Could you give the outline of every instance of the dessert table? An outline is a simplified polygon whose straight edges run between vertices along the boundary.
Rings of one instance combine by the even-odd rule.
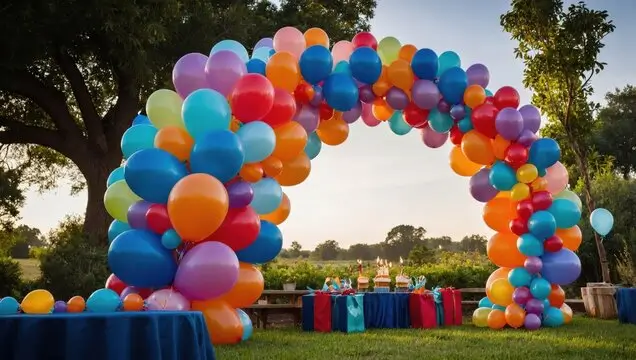
[[[200,312],[132,312],[63,314],[29,315],[23,314],[0,317],[0,360],[129,360],[153,359],[172,360],[183,359],[214,360],[215,355],[203,316]]]
[[[365,327],[368,328],[410,328],[409,298],[409,293],[379,293],[371,292],[364,294],[364,305]]]

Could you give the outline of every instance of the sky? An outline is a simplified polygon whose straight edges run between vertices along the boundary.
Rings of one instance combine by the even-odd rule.
[[[343,247],[358,243],[375,243],[383,241],[388,231],[396,225],[407,224],[424,227],[430,236],[448,235],[457,241],[470,233],[490,236],[493,232],[483,222],[481,215],[483,205],[472,198],[468,190],[468,178],[457,176],[448,166],[449,144],[439,149],[429,149],[422,143],[417,129],[404,136],[394,136],[386,123],[371,129],[359,121],[351,126],[349,138],[344,144],[335,147],[325,146],[319,156],[312,161],[312,170],[308,180],[297,186],[284,189],[291,201],[291,215],[281,226],[286,247],[296,240],[307,249],[327,239],[335,239]],[[491,78],[489,88],[493,91],[508,84],[520,92],[522,105],[530,102],[531,93],[522,87],[523,63],[514,58],[513,50],[516,44],[499,26],[499,16],[509,10],[510,0],[475,1],[471,0],[379,0],[375,17],[371,22],[371,32],[379,39],[392,35],[405,44],[411,43],[419,48],[430,48],[439,53],[451,49],[460,55],[463,69],[475,63],[482,63],[489,67]],[[607,9],[617,29],[605,39],[606,46],[601,53],[601,60],[608,63],[606,69],[592,81],[595,89],[594,101],[602,101],[604,93],[636,82],[634,66],[636,47],[633,37],[636,32],[636,1],[618,0],[587,0],[588,6],[595,9]],[[32,190],[27,191],[27,200],[21,214],[23,223],[47,231],[55,227],[66,214],[83,214],[86,204],[86,192],[70,197],[69,187],[63,184],[58,189],[42,194]]]

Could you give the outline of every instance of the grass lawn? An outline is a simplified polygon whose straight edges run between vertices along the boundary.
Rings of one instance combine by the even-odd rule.
[[[232,346],[216,346],[217,355],[220,360],[233,359],[288,359],[293,360],[324,359],[457,359],[466,360],[479,359],[496,360],[509,359],[532,360],[592,359],[596,360],[607,359],[619,360],[636,358],[636,325],[619,325],[617,321],[596,320],[583,317],[576,317],[573,323],[556,329],[543,329],[533,332],[509,329],[498,331],[477,328],[471,325],[431,330],[369,330],[362,334],[329,333],[331,334],[308,333],[295,329],[280,329],[256,330],[252,339],[245,343]]]
[[[36,259],[14,259],[20,263],[23,274],[23,278],[26,280],[32,280],[36,279],[40,276],[39,261]]]

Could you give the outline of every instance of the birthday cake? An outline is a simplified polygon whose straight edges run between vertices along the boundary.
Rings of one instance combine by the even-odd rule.
[[[380,260],[379,257],[377,261],[378,267],[377,272],[374,281],[374,292],[389,292],[390,290],[391,279],[389,275],[389,271],[392,264],[387,264],[386,260]]]
[[[357,260],[358,268],[357,289],[358,292],[364,292],[368,291],[369,285],[369,278],[363,274],[362,260]]]
[[[411,280],[410,277],[406,276],[403,271],[403,260],[401,256],[400,258],[400,272],[396,277],[396,286],[395,291],[398,292],[408,292],[409,290],[409,285],[411,284]]]

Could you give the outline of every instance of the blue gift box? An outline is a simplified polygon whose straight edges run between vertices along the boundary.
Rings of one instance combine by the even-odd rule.
[[[616,293],[616,297],[619,323],[623,323],[636,324],[636,288],[619,288]]]
[[[332,329],[335,331],[339,331],[349,333],[365,331],[364,308],[364,294],[356,294],[352,295],[338,295],[332,298],[334,303],[332,313]]]

